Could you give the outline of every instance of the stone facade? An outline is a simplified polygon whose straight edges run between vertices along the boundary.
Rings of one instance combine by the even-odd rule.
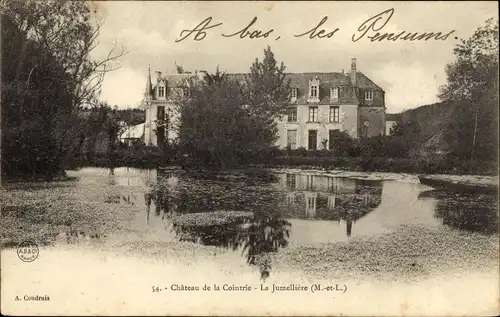
[[[288,114],[276,120],[278,125],[278,138],[276,145],[282,148],[288,147],[295,148],[318,149],[329,148],[336,132],[346,132],[353,138],[385,135],[385,92],[361,72],[356,70],[356,60],[352,58],[351,69],[348,73],[292,73],[286,74],[291,83],[291,96]],[[146,110],[145,139],[146,144],[158,145],[166,138],[173,141],[178,137],[175,127],[178,122],[178,116],[175,110],[175,96],[183,93],[184,89],[189,85],[190,79],[203,80],[205,72],[197,72],[193,74],[178,74],[162,76],[158,71],[154,85],[149,73],[142,107]],[[168,130],[168,136],[160,125],[165,119],[169,119],[169,126],[174,128]],[[238,79],[244,78],[243,74],[227,74]]]

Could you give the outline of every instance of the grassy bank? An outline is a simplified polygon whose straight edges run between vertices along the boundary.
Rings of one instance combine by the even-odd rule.
[[[120,218],[132,217],[132,212],[125,212],[131,207],[115,203],[113,197],[122,197],[106,184],[89,186],[78,186],[75,180],[69,181],[27,183],[14,183],[3,186],[2,191],[2,204],[1,217],[2,225],[0,229],[0,242],[2,247],[12,247],[25,240],[29,240],[41,245],[47,245],[53,243],[59,235],[65,235],[68,239],[79,238],[96,238],[103,237],[108,232],[122,228]]]
[[[370,172],[381,172],[425,174],[487,175],[498,175],[498,163],[494,161],[475,161],[443,156],[388,157],[376,156],[335,156],[329,151],[307,151],[290,155],[285,155],[284,151],[273,151],[268,153],[255,155],[241,163],[234,166],[227,166],[223,168],[242,168],[250,166],[273,167],[284,168],[288,167],[312,169],[331,169]],[[163,152],[153,147],[123,149],[110,155],[102,154],[84,155],[71,159],[67,165],[68,169],[86,166],[103,167],[120,167],[155,168],[173,165],[179,165],[186,169],[202,168],[199,162],[191,158]]]
[[[443,272],[464,271],[476,268],[485,272],[497,272],[499,251],[497,236],[491,236],[476,234],[468,234],[449,228],[436,229],[412,226],[405,226],[395,232],[372,239],[354,239],[348,242],[331,243],[320,245],[289,248],[277,253],[275,257],[276,269],[291,270],[304,270],[305,274],[309,276],[335,280],[339,278],[352,278],[358,280],[374,276],[381,280],[386,279],[391,280],[396,277],[410,280],[414,280]]]
[[[484,162],[477,161],[472,163],[468,160],[464,160],[448,158],[398,158],[376,157],[342,157],[320,156],[278,156],[270,159],[265,165],[267,167],[292,167],[311,168],[334,169],[341,169],[353,171],[374,172],[411,173],[434,174],[480,175],[498,175],[497,162],[488,161]]]

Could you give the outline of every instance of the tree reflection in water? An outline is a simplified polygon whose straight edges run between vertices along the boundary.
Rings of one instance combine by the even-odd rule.
[[[433,190],[420,193],[419,197],[431,197],[438,200],[435,211],[435,217],[442,219],[443,224],[457,229],[486,234],[494,234],[498,232],[498,197],[491,195],[476,195],[472,194],[466,195],[453,194],[440,191]]]
[[[145,197],[148,220],[151,201],[155,204],[156,208],[164,211],[163,216],[169,218],[188,213],[208,213],[220,210],[245,210],[253,212],[253,217],[249,219],[238,219],[215,225],[206,225],[198,223],[178,225],[175,221],[173,227],[179,240],[226,248],[234,251],[241,250],[248,264],[259,268],[262,280],[269,278],[271,267],[271,254],[287,246],[290,233],[291,224],[280,216],[278,206],[282,195],[276,195],[273,189],[266,185],[275,179],[267,173],[249,175],[217,175],[203,174],[180,179],[175,189],[170,188],[166,182],[160,182],[153,185]]]
[[[271,263],[270,254],[276,252],[281,248],[285,248],[288,244],[291,224],[287,221],[275,215],[258,214],[249,220],[240,220],[227,223],[223,225],[194,225],[190,226],[186,225],[176,225],[174,222],[174,229],[179,237],[180,241],[188,241],[230,249],[234,251],[241,250],[246,259],[247,263],[252,266],[257,266],[260,270],[263,281],[270,275]]]

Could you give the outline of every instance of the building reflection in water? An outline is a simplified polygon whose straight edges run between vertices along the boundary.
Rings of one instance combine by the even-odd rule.
[[[309,218],[315,218],[316,216],[316,205],[318,194],[319,193],[311,192],[305,192],[306,210],[306,217]]]
[[[291,218],[319,219],[326,220],[334,220],[338,221],[343,220],[346,222],[346,234],[349,238],[352,233],[353,224],[359,219],[379,206],[381,202],[382,186],[382,181],[370,181],[324,176],[293,174],[280,174],[279,188],[286,191],[285,212]]]

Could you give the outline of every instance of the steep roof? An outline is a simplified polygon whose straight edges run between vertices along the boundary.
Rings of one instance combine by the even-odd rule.
[[[383,91],[384,90],[374,83],[374,82],[361,72],[357,72],[356,82],[357,87],[364,89],[370,89],[379,90]]]
[[[309,83],[309,80],[317,77],[319,81],[321,86],[328,87],[328,88],[336,86],[346,85],[350,85],[352,84],[349,76],[345,74],[333,72],[328,73],[287,73],[286,75],[291,81],[291,85],[298,88],[303,87],[308,87]]]
[[[161,75],[160,79],[156,78],[153,80],[154,84],[153,86],[156,87],[159,81],[167,81],[168,87],[176,87],[181,86],[185,84],[186,80],[195,76],[194,74],[167,74],[165,75]]]
[[[361,72],[356,72],[356,87],[352,83],[350,73],[328,72],[329,73],[314,72],[309,73],[286,73],[286,78],[289,79],[292,87],[297,89],[297,98],[295,103],[300,104],[307,103],[309,92],[309,81],[316,78],[319,80],[319,100],[318,104],[360,104],[359,94],[356,88],[362,89],[369,89],[384,92],[381,88]],[[189,73],[187,74],[173,74],[161,76],[161,80],[167,80],[168,87],[175,87],[182,86],[187,79],[199,76],[200,75]],[[228,77],[244,83],[248,74],[242,73],[227,73]],[[339,99],[330,99],[330,89],[333,87],[339,87]],[[158,81],[155,79],[155,86]]]
[[[332,72],[330,73],[290,73],[286,74],[291,82],[291,87],[296,88],[297,90],[297,99],[295,103],[300,104],[307,103],[309,96],[309,81],[317,78],[319,82],[319,100],[318,104],[358,104],[359,102],[355,89],[351,82],[350,76],[346,74]],[[330,99],[330,89],[334,87],[339,87],[339,99],[335,100]]]

